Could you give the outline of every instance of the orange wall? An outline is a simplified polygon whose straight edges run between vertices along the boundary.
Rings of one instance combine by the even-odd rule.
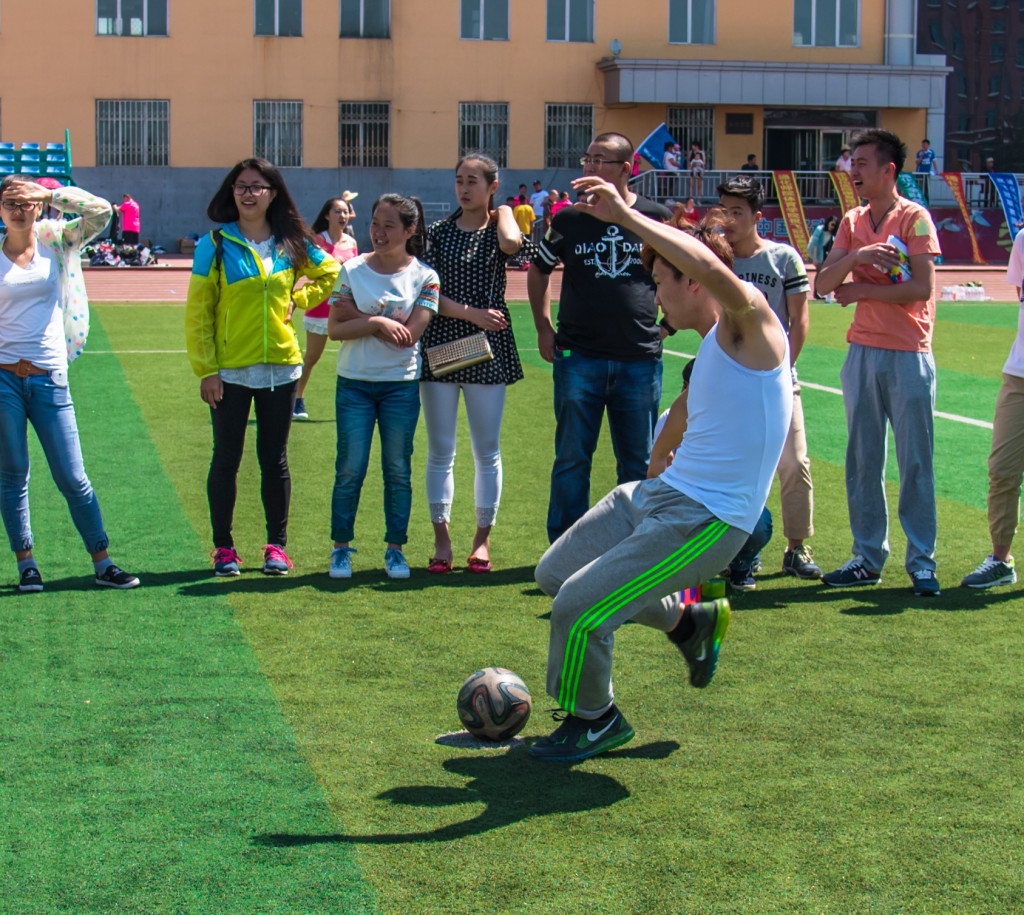
[[[256,98],[304,100],[304,164],[309,167],[337,166],[337,100],[386,100],[392,103],[392,166],[400,168],[452,167],[458,153],[458,101],[502,101],[510,104],[510,167],[531,169],[543,166],[544,102],[594,103],[596,130],[617,129],[639,139],[665,116],[663,106],[603,108],[603,76],[595,67],[614,37],[622,41],[622,58],[703,59],[882,63],[885,0],[862,0],[861,49],[809,49],[792,47],[792,0],[718,0],[716,46],[680,46],[667,43],[667,0],[637,0],[629,4],[597,0],[595,43],[557,43],[545,41],[545,0],[512,0],[509,43],[459,40],[459,0],[392,0],[392,40],[338,39],[339,0],[304,0],[304,38],[254,38],[252,0],[169,0],[169,38],[96,37],[93,0],[36,0],[32,3],[4,3],[0,48],[0,97],[3,139],[17,142],[61,139],[70,127],[75,165],[95,165],[95,98],[170,99],[170,166],[226,166],[252,151],[252,101]],[[718,156],[743,162],[747,152],[760,150],[760,128],[755,124],[758,139],[723,137]],[[40,72],[54,68],[44,79],[25,79],[26,72]],[[40,43],[39,23],[46,23],[45,42]]]

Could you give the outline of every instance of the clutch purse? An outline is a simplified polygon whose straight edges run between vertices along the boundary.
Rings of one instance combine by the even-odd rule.
[[[425,349],[424,353],[431,371],[435,377],[441,377],[461,369],[493,359],[493,354],[486,333],[481,332]]]

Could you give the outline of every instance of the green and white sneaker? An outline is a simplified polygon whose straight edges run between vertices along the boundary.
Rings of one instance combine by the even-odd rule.
[[[551,735],[540,740],[529,748],[530,755],[538,759],[563,762],[571,762],[583,760],[623,745],[636,736],[633,727],[626,721],[614,704],[600,719],[582,719],[560,710],[553,712],[553,718],[561,723]]]
[[[666,635],[679,649],[688,665],[690,684],[696,688],[704,688],[711,682],[716,669],[721,645],[729,625],[731,614],[729,601],[725,598],[707,602],[686,605],[684,616],[678,625]],[[688,617],[692,620],[693,628],[685,626]],[[683,631],[691,634],[684,638]]]
[[[996,586],[1016,583],[1017,579],[1013,557],[1008,557],[1005,563],[990,553],[976,570],[963,578],[961,582],[961,586],[977,589],[982,589]]]

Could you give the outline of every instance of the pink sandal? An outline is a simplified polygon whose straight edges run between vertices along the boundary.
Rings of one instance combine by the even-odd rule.
[[[491,564],[489,560],[471,556],[467,561],[468,571],[472,573],[487,573],[491,571]]]
[[[430,559],[427,568],[428,573],[433,574],[445,574],[452,571],[452,564],[450,560],[443,559],[435,557]]]

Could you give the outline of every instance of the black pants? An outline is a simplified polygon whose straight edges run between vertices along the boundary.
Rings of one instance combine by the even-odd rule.
[[[254,389],[225,382],[223,398],[211,412],[214,447],[207,483],[214,548],[233,547],[232,524],[237,492],[237,474],[242,458],[251,403],[255,402],[257,456],[261,473],[261,494],[266,522],[267,544],[286,545],[291,486],[287,455],[287,444],[292,418],[296,381],[270,389]]]

